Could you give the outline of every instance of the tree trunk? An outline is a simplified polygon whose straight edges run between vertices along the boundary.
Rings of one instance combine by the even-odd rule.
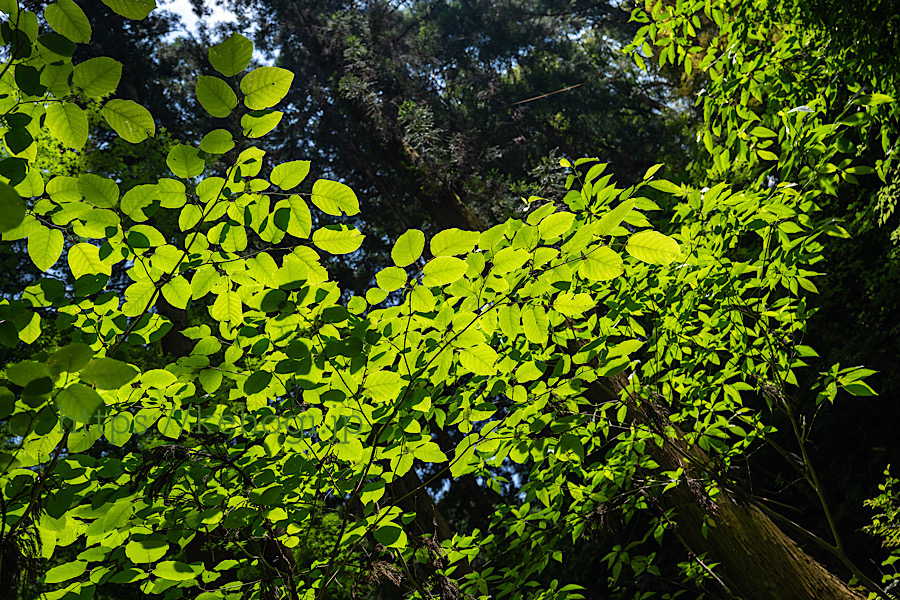
[[[628,401],[628,418],[664,436],[666,441],[662,446],[647,444],[647,450],[662,471],[684,470],[680,484],[661,496],[664,507],[675,509],[675,533],[685,547],[696,556],[707,554],[709,562],[719,563],[714,572],[725,592],[742,600],[810,600],[833,599],[862,600],[863,596],[850,589],[846,583],[809,555],[759,508],[742,500],[733,491],[722,487],[714,500],[707,495],[700,480],[709,478],[698,472],[710,461],[702,450],[685,442],[681,434],[667,419],[668,412],[664,406],[645,400],[633,398]],[[602,402],[618,399],[628,383],[622,374],[607,380],[609,388],[593,387],[590,393],[598,395]]]

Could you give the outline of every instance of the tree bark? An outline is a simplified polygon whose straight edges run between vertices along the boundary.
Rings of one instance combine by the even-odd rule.
[[[708,560],[718,564],[715,573],[726,593],[742,600],[810,600],[833,599],[862,600],[863,596],[850,589],[847,584],[808,554],[790,537],[781,530],[768,515],[751,503],[742,501],[739,495],[732,490],[722,487],[714,500],[707,495],[700,481],[709,477],[699,473],[710,461],[702,450],[685,442],[681,434],[666,418],[668,412],[662,405],[633,397],[628,400],[628,418],[665,436],[666,441],[661,447],[649,443],[646,448],[662,472],[683,469],[683,478],[678,485],[661,496],[664,507],[675,509],[676,534],[686,548],[694,555],[708,554]],[[602,402],[617,400],[628,383],[623,375],[607,379],[607,388],[593,387],[590,392]]]

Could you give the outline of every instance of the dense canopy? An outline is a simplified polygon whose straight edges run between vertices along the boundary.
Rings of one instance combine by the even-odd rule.
[[[230,0],[237,20],[189,33],[152,0],[0,0],[0,491],[0,596],[20,599],[108,599],[541,598],[896,598],[900,498],[889,465],[897,460],[898,337],[895,152],[900,134],[894,5],[887,1],[864,7],[830,7],[806,0],[703,0],[587,3],[578,0],[305,2]]]

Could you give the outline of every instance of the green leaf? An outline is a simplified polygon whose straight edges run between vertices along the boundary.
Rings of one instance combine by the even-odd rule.
[[[430,249],[433,256],[438,257],[448,257],[471,252],[480,239],[481,235],[479,232],[471,231],[466,231],[455,228],[450,228],[437,233],[432,239],[430,243]]]
[[[271,183],[283,190],[289,190],[294,188],[302,182],[308,174],[310,169],[310,161],[306,161],[298,160],[276,165],[272,170],[270,178]]]
[[[239,295],[235,292],[231,291],[219,294],[210,309],[210,316],[219,321],[239,324],[243,322],[243,304]]]
[[[91,25],[87,17],[80,7],[72,0],[57,0],[57,2],[46,7],[44,13],[44,17],[52,29],[61,35],[76,43],[89,43],[92,33]]]
[[[111,128],[123,139],[131,143],[139,143],[155,135],[155,124],[151,114],[147,109],[133,101],[129,100],[114,99],[107,102],[102,111],[102,115]]]
[[[417,459],[427,463],[439,463],[446,462],[448,459],[446,455],[441,451],[439,446],[434,442],[425,442],[427,443],[413,449],[413,456]]]
[[[115,207],[119,200],[119,187],[114,181],[108,178],[89,173],[86,173],[79,176],[78,181],[78,190],[86,202],[99,208],[111,208]]]
[[[624,271],[623,263],[621,257],[607,246],[600,246],[584,255],[579,265],[578,270],[579,275],[586,279],[594,281],[606,281],[614,279],[622,274]]]
[[[192,579],[196,577],[201,569],[178,561],[163,561],[156,566],[153,572],[154,575],[162,579],[173,581],[184,581]]]
[[[104,357],[98,357],[90,361],[80,374],[82,380],[99,388],[108,390],[117,389],[129,383],[137,377],[138,371],[130,365],[115,359]]]
[[[477,344],[471,347],[460,349],[459,354],[460,363],[464,368],[477,375],[489,376],[495,374],[495,367],[498,357],[497,353],[489,346],[485,344]]]
[[[59,565],[49,570],[46,574],[44,580],[45,584],[61,583],[80,576],[86,571],[88,562],[76,560]]]
[[[531,255],[527,250],[521,248],[507,247],[497,252],[493,259],[494,264],[492,272],[496,274],[503,274],[518,270],[530,259]]]
[[[13,187],[5,183],[0,182],[0,233],[6,232],[14,229],[22,223],[25,217],[26,211],[25,204]]]
[[[111,268],[100,259],[98,247],[92,244],[86,243],[80,243],[74,245],[69,249],[68,258],[69,267],[74,279],[77,280],[86,275],[104,275],[109,276],[111,273]]]
[[[282,100],[287,95],[294,76],[292,72],[278,67],[260,67],[248,73],[241,81],[240,88],[245,95],[244,104],[251,110],[260,110],[272,107]]]
[[[227,77],[232,77],[246,69],[252,59],[253,45],[251,41],[239,33],[234,33],[227,39],[209,49],[209,60],[215,70]]]
[[[224,129],[216,129],[206,134],[203,138],[200,144],[200,150],[209,154],[223,154],[234,148],[235,144],[231,133]]]
[[[406,548],[408,541],[407,535],[400,526],[390,522],[382,524],[373,534],[377,542],[388,548]]]
[[[103,0],[104,3],[116,13],[129,19],[138,20],[143,20],[156,6],[155,0]]]
[[[173,278],[162,287],[161,292],[164,298],[174,307],[180,309],[185,309],[191,298],[191,285],[183,276],[179,275]]]
[[[264,111],[247,113],[241,117],[242,134],[248,138],[259,138],[271,132],[280,122],[284,113],[280,111],[270,111]]]
[[[579,316],[597,304],[588,293],[584,293],[573,294],[572,292],[563,292],[558,295],[554,301],[553,306],[557,311],[565,315],[572,316]]]
[[[407,275],[405,270],[399,267],[387,267],[376,273],[376,280],[379,287],[387,292],[393,292],[405,286],[407,282]]]
[[[177,144],[168,154],[166,163],[170,170],[178,177],[187,178],[191,178],[201,174],[206,166],[204,160],[200,158],[198,149],[184,144]]]
[[[397,267],[405,267],[417,261],[422,254],[424,249],[425,237],[423,232],[417,229],[410,229],[402,234],[395,243],[391,251],[391,257]]]
[[[443,286],[458,280],[464,275],[468,268],[468,264],[464,261],[458,258],[450,256],[440,256],[429,261],[425,266],[423,270],[424,275],[423,284],[427,286]]]
[[[82,90],[87,97],[100,97],[112,94],[116,89],[122,76],[122,63],[107,57],[95,57],[74,66],[73,84]]]
[[[564,234],[573,224],[575,217],[574,213],[566,212],[561,212],[552,214],[541,220],[538,226],[542,240],[551,240]]]
[[[595,231],[596,235],[603,236],[609,235],[616,227],[618,227],[628,214],[634,209],[635,205],[634,199],[629,199],[622,202],[615,208],[604,214],[597,225]]]
[[[74,373],[79,371],[86,366],[93,357],[93,352],[87,344],[79,343],[72,343],[60,349],[53,353],[47,363],[50,373],[54,375],[58,375],[63,372]]]
[[[62,252],[64,239],[62,232],[58,229],[52,229],[41,225],[28,236],[28,253],[35,265],[40,271],[44,272],[54,265],[60,257]]]
[[[365,381],[364,387],[376,402],[388,402],[398,400],[400,396],[404,383],[402,377],[396,372],[384,370],[380,370],[369,374]]]
[[[215,76],[200,75],[196,85],[196,96],[201,105],[208,113],[214,117],[223,118],[228,116],[237,105],[238,101],[237,96],[229,84]]]
[[[677,242],[673,239],[656,231],[641,231],[631,236],[626,246],[628,253],[641,261],[653,264],[666,265],[672,262],[680,256],[680,248]]]
[[[357,197],[354,191],[343,183],[321,179],[314,182],[311,199],[314,205],[327,214],[340,217],[342,210],[346,215],[351,216],[359,213],[359,205]]]
[[[878,93],[866,94],[861,96],[854,100],[854,104],[872,106],[876,106],[882,104],[894,102],[894,99],[890,96]]]
[[[360,247],[365,236],[355,228],[341,224],[322,227],[313,232],[312,239],[314,244],[319,248],[332,254],[348,254],[356,251]]]
[[[79,383],[75,383],[57,393],[54,402],[61,415],[82,423],[89,423],[101,412],[105,405],[104,401],[94,389]]]
[[[134,564],[150,563],[155,562],[164,556],[168,553],[169,543],[160,535],[156,534],[139,541],[131,540],[125,547],[125,554]]]
[[[666,180],[655,180],[650,182],[649,181],[649,186],[665,193],[679,195],[683,193],[683,190],[681,186]]]
[[[46,111],[45,124],[51,134],[64,144],[74,149],[79,150],[84,146],[88,138],[88,120],[83,110],[73,103],[57,103],[48,105]]]

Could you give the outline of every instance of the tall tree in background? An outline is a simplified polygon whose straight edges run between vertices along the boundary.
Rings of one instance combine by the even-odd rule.
[[[349,273],[346,266],[333,265],[342,281],[362,290],[376,268],[386,264],[385,241],[411,225],[435,231],[448,227],[487,228],[522,210],[521,199],[561,180],[550,152],[576,157],[585,146],[615,166],[623,181],[635,181],[658,156],[677,157],[678,128],[670,125],[664,88],[652,79],[642,77],[619,50],[632,34],[628,7],[602,3],[548,1],[484,2],[294,2],[241,0],[230,4],[246,23],[254,23],[256,47],[298,75],[288,98],[290,108],[274,136],[277,157],[303,157],[351,185],[371,208],[364,218],[370,231],[365,254]]]

